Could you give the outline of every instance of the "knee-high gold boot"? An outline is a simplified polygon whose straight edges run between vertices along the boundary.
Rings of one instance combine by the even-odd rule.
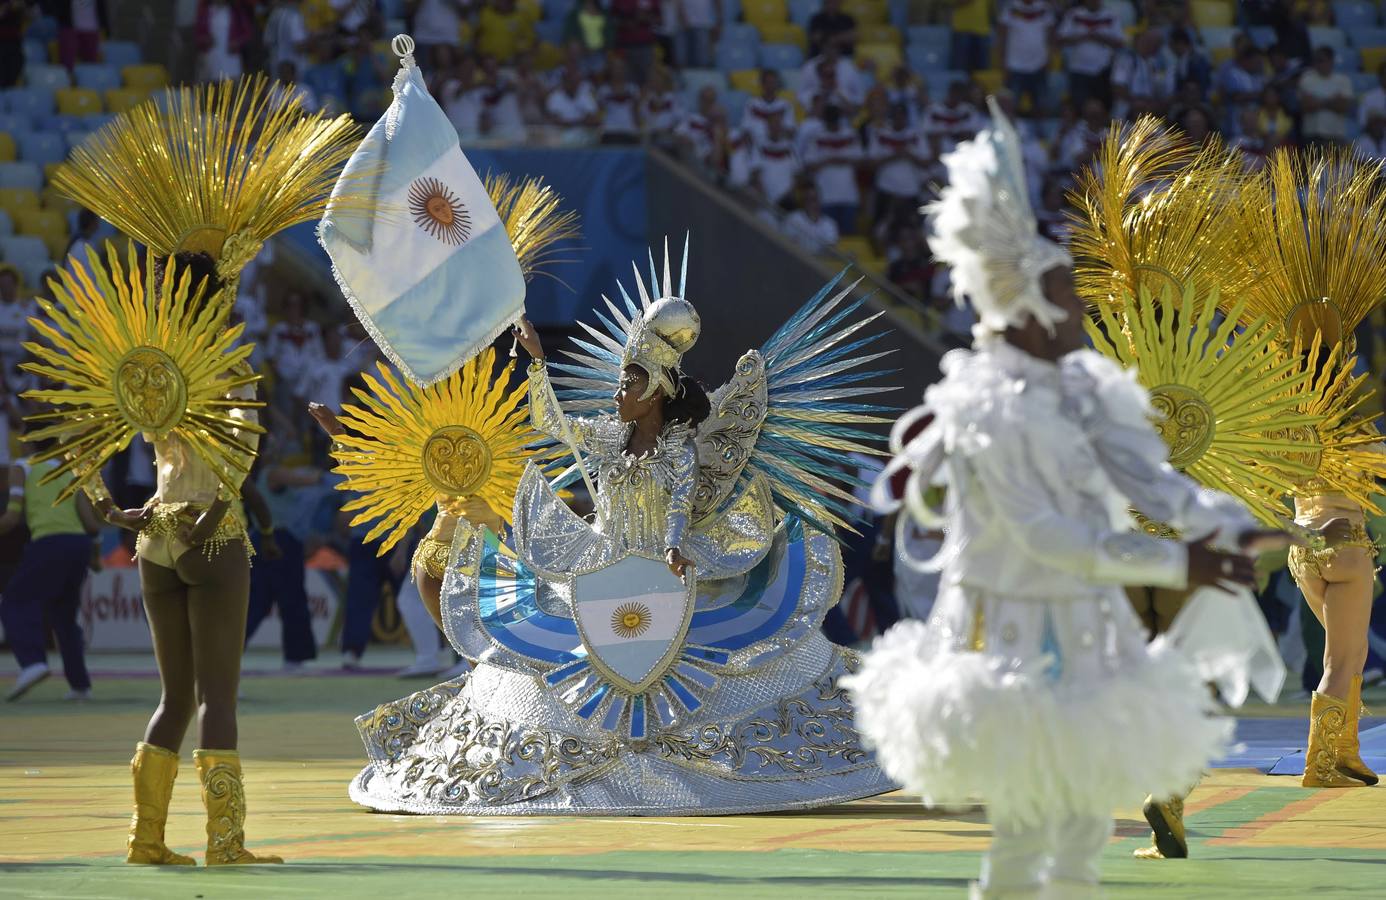
[[[256,856],[244,848],[244,825],[246,814],[246,806],[239,755],[236,751],[199,749],[194,751],[194,759],[202,785],[202,796],[207,813],[207,849],[206,862],[207,866],[271,863],[283,863],[281,858],[268,855]]]
[[[178,756],[169,750],[139,741],[130,764],[134,789],[134,808],[127,845],[127,863],[162,865],[195,865],[194,859],[173,852],[165,845],[165,828],[172,791],[178,767]]]
[[[1143,808],[1144,816],[1152,828],[1152,846],[1139,848],[1132,853],[1138,859],[1183,859],[1189,857],[1184,817],[1184,804],[1189,793],[1157,802],[1152,795],[1147,798]]]
[[[1355,676],[1347,701],[1346,722],[1337,745],[1339,769],[1348,775],[1370,785],[1376,785],[1379,780],[1377,774],[1370,769],[1360,756],[1359,722],[1362,711],[1361,693],[1362,689],[1362,676]]]
[[[1365,786],[1364,782],[1340,770],[1338,746],[1348,720],[1348,704],[1343,700],[1314,691],[1311,703],[1309,739],[1306,751],[1305,769],[1302,781],[1302,786],[1332,788]]]

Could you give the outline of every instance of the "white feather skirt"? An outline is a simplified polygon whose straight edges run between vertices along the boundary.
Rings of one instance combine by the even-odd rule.
[[[885,772],[931,807],[956,807],[982,801],[992,820],[1032,825],[1072,815],[1109,815],[1115,807],[1138,804],[1147,793],[1165,797],[1184,793],[1196,783],[1207,763],[1228,751],[1234,723],[1220,712],[1200,676],[1176,648],[1160,639],[1146,645],[1144,631],[1119,590],[1095,591],[1092,596],[1061,601],[1011,600],[978,596],[955,586],[942,591],[930,622],[903,621],[877,640],[858,673],[842,681],[851,690],[858,726]]]

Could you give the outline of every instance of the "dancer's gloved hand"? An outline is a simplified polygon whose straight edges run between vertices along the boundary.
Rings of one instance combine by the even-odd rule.
[[[512,330],[516,340],[530,355],[534,360],[544,360],[544,353],[541,342],[531,322],[526,318],[521,318]]]
[[[97,513],[108,523],[120,528],[137,533],[141,531],[148,525],[152,518],[152,509],[148,508],[127,510],[117,507],[111,499],[103,499],[96,506]]]
[[[190,520],[184,520],[180,525],[178,531],[178,540],[189,547],[198,547],[204,544],[214,535],[221,520],[229,508],[229,503],[219,498],[205,510]]]
[[[1187,584],[1189,588],[1209,586],[1230,589],[1241,587],[1252,587],[1255,583],[1255,569],[1253,559],[1240,553],[1227,553],[1215,549],[1206,541],[1187,544],[1188,568]]]

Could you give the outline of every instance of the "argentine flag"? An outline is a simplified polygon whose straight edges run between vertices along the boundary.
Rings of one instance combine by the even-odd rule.
[[[394,84],[394,101],[347,162],[318,230],[319,240],[333,262],[334,276],[354,311],[386,356],[410,379],[424,386],[441,381],[491,343],[523,314],[525,286],[518,260],[486,190],[460,149],[457,132],[427,89],[412,56],[413,40],[399,35],[394,45],[403,62]]]

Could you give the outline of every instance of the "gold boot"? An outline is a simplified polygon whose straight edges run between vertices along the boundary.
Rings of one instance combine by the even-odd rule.
[[[135,802],[128,840],[127,863],[162,865],[195,865],[194,859],[173,852],[165,845],[165,828],[172,791],[178,767],[178,756],[169,750],[139,741],[131,764]]]
[[[283,863],[281,858],[269,855],[257,856],[244,848],[244,827],[246,807],[239,754],[233,750],[210,750],[200,749],[194,751],[194,759],[202,785],[202,795],[208,818],[206,829],[208,838],[206,862],[208,866],[272,863]]]
[[[1364,782],[1343,772],[1339,767],[1339,756],[1338,747],[1348,720],[1348,706],[1346,701],[1314,691],[1311,703],[1309,740],[1306,752],[1305,769],[1302,781],[1302,786],[1332,788],[1365,786]]]
[[[1347,699],[1346,722],[1337,745],[1338,767],[1343,773],[1373,786],[1379,782],[1377,774],[1370,769],[1360,756],[1359,720],[1363,710],[1361,701],[1362,676],[1358,675],[1353,680],[1351,689]]]
[[[1153,846],[1136,849],[1133,855],[1140,859],[1183,859],[1188,857],[1188,849],[1184,818],[1185,796],[1177,796],[1164,801],[1157,801],[1151,796],[1146,799],[1143,809],[1144,816],[1152,828]]]

